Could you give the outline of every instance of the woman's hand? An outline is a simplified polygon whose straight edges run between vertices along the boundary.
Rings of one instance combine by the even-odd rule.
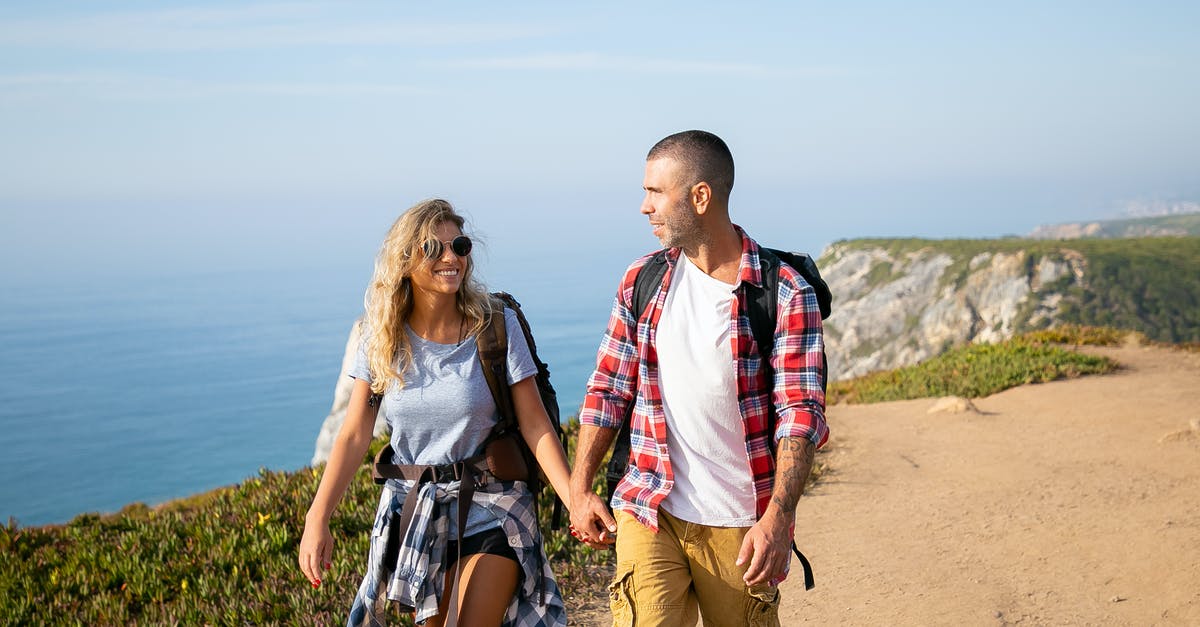
[[[298,560],[301,570],[315,588],[319,586],[324,572],[330,568],[332,559],[333,541],[327,522],[314,522],[306,520],[305,526],[301,540]]]

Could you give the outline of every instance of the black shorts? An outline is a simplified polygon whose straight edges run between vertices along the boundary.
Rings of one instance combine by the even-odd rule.
[[[494,555],[507,558],[518,562],[515,552],[509,544],[507,538],[502,529],[498,527],[465,537],[462,541],[462,557],[477,554]],[[451,566],[458,557],[457,549],[458,541],[450,540],[447,546],[446,560]]]

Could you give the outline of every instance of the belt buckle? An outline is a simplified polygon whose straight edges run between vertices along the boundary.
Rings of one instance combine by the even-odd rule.
[[[456,474],[452,465],[436,466],[435,468],[434,477],[434,482],[439,483],[447,483],[456,480]]]

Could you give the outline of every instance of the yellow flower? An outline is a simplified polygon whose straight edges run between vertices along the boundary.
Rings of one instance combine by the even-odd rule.
[[[311,474],[313,478],[319,478],[320,474],[317,468],[315,467],[314,467],[310,469]]]
[[[188,587],[188,583],[187,579],[183,579],[180,586],[182,591],[186,592]]]
[[[257,513],[258,519],[257,525],[262,526],[271,519],[271,514],[264,514],[260,512]]]

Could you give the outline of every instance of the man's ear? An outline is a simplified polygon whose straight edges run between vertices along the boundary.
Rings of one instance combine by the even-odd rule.
[[[710,185],[706,182],[702,181],[692,186],[690,193],[690,200],[697,214],[702,216],[706,213],[712,198],[712,191]]]

